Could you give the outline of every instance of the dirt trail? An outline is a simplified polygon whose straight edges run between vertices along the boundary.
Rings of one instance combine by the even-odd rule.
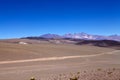
[[[114,53],[120,52],[120,50],[114,50],[116,51],[102,53],[98,54],[90,55],[82,55],[72,56],[68,56],[56,57],[42,58],[31,59],[21,60],[7,61],[1,61],[0,64],[5,64],[16,63],[29,62],[41,61],[45,61],[56,60],[61,60],[68,59],[77,58],[81,58],[82,56],[82,58],[86,57],[84,58],[88,57],[92,57],[99,56],[107,54],[116,54]]]

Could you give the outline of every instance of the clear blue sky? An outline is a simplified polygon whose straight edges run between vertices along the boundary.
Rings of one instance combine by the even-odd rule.
[[[11,38],[29,36],[38,36],[42,34],[49,33],[61,34],[70,33],[85,32],[91,34],[107,35],[116,34],[120,35],[120,0],[0,0],[0,38]]]

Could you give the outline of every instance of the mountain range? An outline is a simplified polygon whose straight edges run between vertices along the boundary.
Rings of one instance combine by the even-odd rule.
[[[32,36],[34,37],[25,37],[28,38],[35,38],[40,39],[38,38],[50,39],[51,38],[56,39],[69,38],[74,39],[78,39],[91,40],[111,40],[120,41],[120,35],[112,35],[108,36],[98,35],[94,35],[85,33],[81,32],[83,33],[72,33],[74,34],[70,33],[62,35],[54,34],[44,34],[36,37]]]

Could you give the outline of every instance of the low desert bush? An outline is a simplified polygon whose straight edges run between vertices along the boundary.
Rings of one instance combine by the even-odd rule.
[[[37,80],[33,77],[31,77],[30,80]]]
[[[73,72],[72,74],[72,72],[64,74],[63,73],[61,74],[55,75],[50,78],[44,79],[45,80],[120,80],[120,69],[114,68],[109,68],[111,69],[105,68],[96,68],[98,69],[87,70],[83,70],[75,72],[77,73]],[[36,80],[38,80],[33,77],[29,80]]]

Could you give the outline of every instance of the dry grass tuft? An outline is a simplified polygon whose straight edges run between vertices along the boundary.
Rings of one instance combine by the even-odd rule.
[[[86,71],[80,71],[82,72],[79,71],[75,73],[64,74],[60,74],[52,77],[53,78],[45,79],[46,80],[120,80],[120,69],[115,68],[105,69],[100,68],[93,70],[89,71],[85,70]],[[34,78],[33,80],[35,80]]]

